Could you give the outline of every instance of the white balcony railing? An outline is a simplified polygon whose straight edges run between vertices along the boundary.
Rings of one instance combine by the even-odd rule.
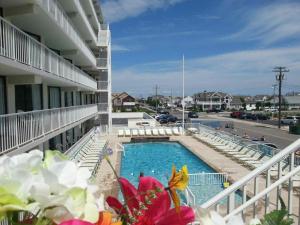
[[[85,105],[62,108],[58,108],[45,110],[39,110],[35,111],[11,114],[3,115],[0,116],[0,155],[4,153],[18,148],[31,142],[43,137],[48,134],[52,132],[57,131],[63,128],[79,121],[86,118],[87,119],[92,116],[97,114],[97,105]]]
[[[47,12],[48,12],[61,28],[64,31],[68,34],[77,45],[79,45],[79,48],[84,51],[84,52],[91,62],[95,63],[95,56],[87,45],[82,39],[69,18],[62,7],[58,2],[57,0],[37,0],[37,1],[42,8]]]
[[[98,113],[108,113],[109,107],[108,103],[99,103],[97,104],[98,108]]]
[[[300,224],[299,215],[300,202],[294,199],[299,198],[293,188],[299,186],[299,178],[300,166],[295,163],[296,154],[300,147],[300,139],[299,139],[279,152],[271,158],[263,163],[236,182],[200,206],[201,208],[208,209],[217,209],[224,217],[226,221],[233,216],[241,213],[246,216],[256,218],[264,215],[275,209],[280,209],[281,206],[279,198],[281,197],[287,205],[288,214],[298,220],[298,224]],[[242,203],[237,203],[235,198],[239,192],[242,192]],[[227,204],[222,204],[223,199],[227,200]]]
[[[97,35],[94,29],[93,29],[91,24],[81,4],[79,0],[75,0],[77,1],[74,1],[75,5],[76,5],[78,10],[82,17],[86,25],[92,36],[96,43],[97,39]]]
[[[107,58],[98,58],[96,59],[97,63],[97,67],[102,68],[107,68],[108,62]]]
[[[85,73],[74,65],[45,46],[4,19],[0,17],[0,55],[30,66],[37,69],[50,73],[55,77],[59,77],[77,84],[83,85],[88,88],[94,90],[97,88],[96,81],[90,77]]]
[[[102,26],[100,26],[98,34],[98,45],[103,47],[107,47],[109,45],[110,41],[110,31],[108,30],[102,30],[104,29],[100,27]]]
[[[107,91],[108,89],[108,82],[106,81],[97,81],[97,89],[103,91]]]

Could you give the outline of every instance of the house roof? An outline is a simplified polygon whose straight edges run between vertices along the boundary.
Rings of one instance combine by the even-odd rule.
[[[198,93],[194,95],[197,99],[198,100],[205,101],[205,99],[207,100],[215,96],[219,96],[219,97],[223,98],[227,96],[232,97],[231,95],[223,92],[200,92],[202,93]]]
[[[134,99],[135,99],[135,98],[131,96],[127,93],[125,92],[121,92],[123,93],[112,93],[112,99],[119,98],[122,100],[123,99],[129,96],[130,97]]]
[[[234,105],[242,105],[241,97],[239,96],[233,96],[232,99],[231,103],[229,104]]]
[[[284,98],[287,102],[289,104],[300,104],[300,96],[298,95],[299,96],[295,95],[297,96],[285,96]]]

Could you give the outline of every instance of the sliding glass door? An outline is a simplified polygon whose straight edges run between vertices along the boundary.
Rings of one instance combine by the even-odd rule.
[[[6,112],[6,92],[5,79],[4,77],[0,77],[0,115],[3,114],[7,113]]]
[[[60,108],[61,106],[61,92],[60,88],[56,87],[48,87],[49,95],[49,109],[54,108]]]
[[[39,84],[34,84],[30,85],[15,85],[15,98],[16,112],[23,112],[37,110],[41,110],[42,108],[42,86]]]

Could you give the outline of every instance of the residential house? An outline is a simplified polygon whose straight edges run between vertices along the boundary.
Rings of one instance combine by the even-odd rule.
[[[230,107],[229,105],[228,109],[237,110],[243,109],[243,102],[241,100],[241,96],[232,96],[232,101],[230,103]]]
[[[197,105],[201,107],[202,107],[203,110],[207,110],[218,109],[218,110],[230,108],[230,105],[232,100],[232,96],[229,94],[228,94],[221,92],[207,92],[205,91],[194,95],[195,100]]]
[[[189,96],[185,97],[182,101],[181,99],[181,104],[182,106],[184,102],[184,104],[185,108],[189,108],[193,107],[195,103],[193,97]]]
[[[121,92],[123,93],[113,93],[112,96],[112,100],[113,110],[116,111],[132,111],[136,106],[136,102],[135,98],[131,96],[127,93],[125,92]]]

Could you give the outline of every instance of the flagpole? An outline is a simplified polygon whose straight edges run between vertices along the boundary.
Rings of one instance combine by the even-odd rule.
[[[182,136],[184,132],[185,118],[185,104],[184,100],[185,94],[184,82],[185,78],[184,80],[185,74],[185,64],[184,66],[185,60],[184,56],[183,54],[182,63],[182,100],[183,98],[182,105],[182,109],[183,107],[182,112]]]

